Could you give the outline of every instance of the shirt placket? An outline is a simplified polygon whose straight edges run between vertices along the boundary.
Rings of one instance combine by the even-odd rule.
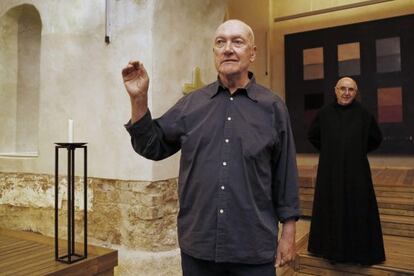
[[[225,121],[222,140],[222,147],[220,163],[221,162],[219,177],[219,180],[217,188],[218,199],[217,210],[218,215],[217,224],[216,255],[216,261],[219,261],[226,257],[228,253],[226,247],[226,236],[228,232],[227,226],[228,222],[227,218],[231,215],[226,207],[228,198],[227,194],[229,182],[229,174],[230,166],[232,166],[231,151],[232,135],[234,122],[234,110],[233,106],[235,102],[234,96],[229,96],[226,93],[226,97],[227,105],[226,103]]]

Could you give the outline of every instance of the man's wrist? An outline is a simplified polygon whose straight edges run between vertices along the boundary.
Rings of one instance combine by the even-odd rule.
[[[284,223],[292,220],[296,222],[297,220],[298,222],[299,218],[298,216],[293,216],[289,217],[285,219],[280,219],[281,223]]]

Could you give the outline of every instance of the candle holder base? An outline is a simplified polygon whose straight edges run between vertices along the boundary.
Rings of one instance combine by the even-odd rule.
[[[57,260],[64,263],[69,264],[86,259],[87,257],[83,255],[75,254],[71,254],[70,259],[70,261],[68,255],[65,255],[60,257],[59,256]]]

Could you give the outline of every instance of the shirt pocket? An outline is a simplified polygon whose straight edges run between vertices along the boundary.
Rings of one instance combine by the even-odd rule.
[[[236,136],[239,140],[241,145],[242,151],[243,156],[249,158],[257,159],[258,158],[262,158],[271,154],[274,145],[276,141],[276,131],[270,124],[266,124],[266,122],[254,122],[256,123],[243,124],[240,128],[236,130]]]

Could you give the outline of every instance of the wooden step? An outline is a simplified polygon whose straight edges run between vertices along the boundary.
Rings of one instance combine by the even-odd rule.
[[[295,262],[295,272],[313,275],[414,275],[414,239],[401,237],[390,236],[384,235],[384,241],[386,253],[386,261],[382,264],[371,266],[364,266],[344,264],[332,264],[325,260],[311,255],[307,250],[307,242],[298,250],[298,256]]]
[[[400,202],[396,201],[394,203],[393,199],[382,199],[377,201],[378,207],[381,214],[395,215],[410,216],[414,216],[414,203],[412,203],[408,200],[401,199]],[[300,205],[302,209],[312,209],[313,204],[313,196],[307,195],[300,195]],[[312,197],[311,199],[307,197]]]
[[[411,199],[413,202],[414,200],[414,192],[409,191],[409,189],[408,188],[400,190],[400,191],[394,189],[395,187],[394,186],[389,189],[383,189],[387,187],[388,186],[383,186],[379,187],[376,187],[375,189],[375,193],[377,197],[384,197],[389,198],[387,197],[394,198],[398,198]]]
[[[373,182],[375,187],[390,186],[408,188],[409,192],[414,192],[414,168],[372,168],[371,171]],[[317,166],[313,167],[299,167],[299,182],[301,187],[313,187],[316,179]]]
[[[379,213],[382,215],[390,215],[401,216],[414,217],[414,210],[407,210],[407,207],[408,206],[401,206],[381,204],[380,206],[379,204]],[[313,215],[312,214],[312,210],[313,202],[311,201],[304,201],[300,200],[301,211],[302,215],[309,216]],[[406,209],[400,209],[395,207],[397,207],[406,208]],[[385,207],[383,206],[387,207],[389,208],[383,208]]]
[[[413,217],[414,215],[414,211],[401,209],[397,209],[379,208],[379,213],[382,214],[387,215],[404,216]]]
[[[378,205],[382,204],[384,208],[394,208],[399,209],[414,210],[414,199],[405,197],[392,197],[378,196],[376,197]],[[300,192],[300,200],[313,202],[314,195],[307,191],[307,194],[305,193]],[[387,207],[390,206],[392,207]]]
[[[380,208],[380,216],[383,234],[389,235],[393,235],[406,237],[410,237],[414,238],[414,216],[410,216],[390,214],[383,214]],[[302,216],[310,217],[312,213],[312,208],[301,208]],[[406,211],[402,210],[403,213],[406,214]],[[395,212],[395,209],[391,211]]]
[[[389,215],[381,215],[381,222],[383,234],[388,235],[402,236],[414,238],[414,217],[401,216]]]
[[[389,215],[380,215],[383,234],[387,235],[391,235],[414,238],[414,217],[401,216]],[[302,209],[301,211],[303,216],[307,217],[311,217],[312,209]]]
[[[403,199],[383,198],[377,198],[378,207],[381,209],[381,208],[388,209],[396,209],[401,210],[414,211],[414,205],[412,200]]]
[[[392,185],[394,186],[388,185],[381,185],[374,183],[374,188],[376,192],[379,191],[391,191],[405,193],[414,193],[414,187],[412,186],[398,186]]]
[[[411,187],[397,186],[374,186],[375,193],[377,197],[394,198],[401,198],[414,200],[414,189],[411,189]],[[308,195],[313,195],[314,193],[314,187],[301,187],[299,191],[300,191],[301,194]]]
[[[375,191],[375,194],[377,198],[393,198],[409,200],[414,201],[414,192],[410,191],[412,190],[407,187],[391,186],[382,186],[378,187],[374,187]],[[314,192],[314,188],[312,187],[301,187],[299,191],[301,195],[312,195],[312,199],[313,198]]]
[[[399,186],[404,185],[414,187],[414,169],[412,168],[375,168],[371,169],[373,181],[377,185],[392,185]]]

